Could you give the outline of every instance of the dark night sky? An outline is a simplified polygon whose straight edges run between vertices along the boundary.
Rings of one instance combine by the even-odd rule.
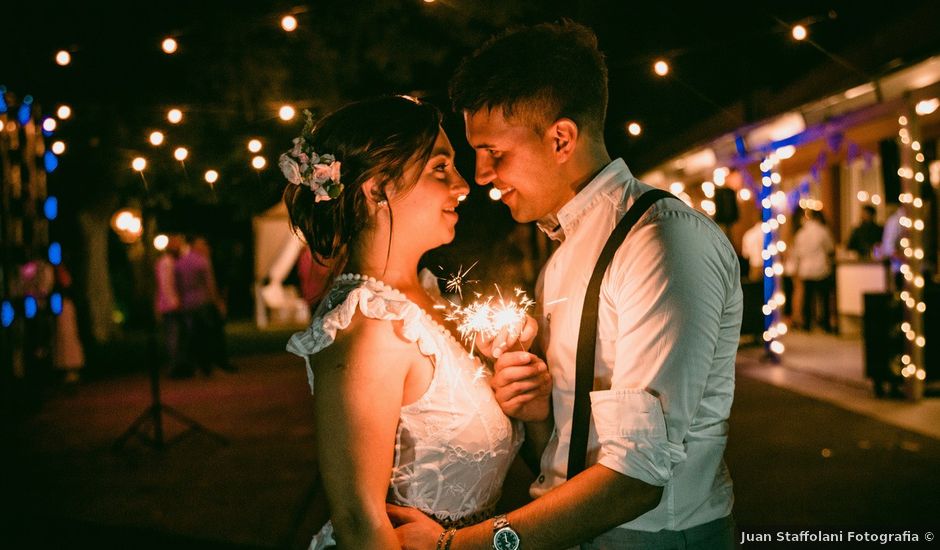
[[[744,100],[752,117],[762,115],[762,98],[802,75],[827,68],[846,86],[861,82],[864,77],[836,64],[811,45],[794,43],[782,22],[809,22],[811,37],[824,48],[850,60],[861,72],[876,75],[893,63],[907,63],[937,50],[940,40],[928,22],[940,20],[937,2],[761,2],[739,3],[622,2],[515,2],[440,0],[430,5],[418,0],[366,2],[170,2],[102,4],[96,9],[84,3],[35,3],[22,15],[16,7],[7,12],[12,22],[0,34],[4,58],[0,81],[19,93],[32,93],[43,102],[98,103],[122,111],[131,126],[138,117],[145,126],[151,113],[159,114],[168,103],[184,103],[211,113],[235,113],[240,107],[224,89],[247,84],[271,101],[316,96],[320,90],[315,79],[303,78],[304,60],[316,56],[317,46],[329,45],[329,63],[340,66],[334,101],[379,93],[420,91],[442,99],[447,80],[458,60],[483,38],[510,24],[570,17],[594,27],[608,56],[611,75],[610,148],[645,168],[662,154],[660,145],[695,123],[720,113],[720,107]],[[292,72],[291,76],[265,90],[237,49],[258,51],[255,62]],[[291,36],[278,29],[279,16],[299,7],[300,30]],[[181,53],[171,57],[159,52],[159,41],[169,33],[180,37]],[[664,56],[672,65],[674,78],[659,79],[650,71],[653,59]],[[51,63],[54,52],[60,47],[73,49],[74,63],[64,70]],[[622,124],[630,119],[642,122],[645,132],[640,139],[626,139]],[[910,32],[887,36],[892,27],[909,19]],[[347,58],[344,48],[361,48],[359,61]]]

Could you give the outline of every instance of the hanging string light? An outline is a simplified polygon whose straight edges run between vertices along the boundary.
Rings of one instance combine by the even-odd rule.
[[[899,290],[899,297],[904,309],[900,328],[904,338],[904,351],[900,358],[902,375],[909,394],[916,400],[922,397],[926,375],[924,368],[924,348],[925,344],[924,317],[926,310],[923,275],[925,214],[921,188],[925,178],[924,156],[921,152],[920,129],[917,110],[908,106],[907,114],[899,117],[898,141],[901,152],[901,168],[897,171],[902,181],[902,191],[898,198],[905,211],[898,221],[903,228],[900,245],[903,249],[903,262],[900,269],[904,282]]]
[[[762,258],[764,262],[764,303],[762,310],[764,317],[764,332],[762,336],[768,354],[771,358],[778,359],[786,349],[780,338],[788,332],[788,327],[782,319],[780,311],[786,300],[782,290],[781,279],[784,270],[780,254],[786,250],[786,245],[779,237],[779,228],[787,222],[786,209],[787,203],[786,194],[780,189],[781,177],[777,169],[780,160],[774,153],[762,160],[760,167],[762,177],[759,197],[761,206],[762,220],[761,228],[764,235]]]

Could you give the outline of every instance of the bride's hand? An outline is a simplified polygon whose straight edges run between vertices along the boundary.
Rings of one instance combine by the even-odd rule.
[[[520,326],[505,328],[493,337],[488,338],[481,334],[477,335],[475,341],[476,349],[485,356],[491,359],[498,359],[505,351],[529,351],[538,331],[538,323],[533,317],[526,315]]]

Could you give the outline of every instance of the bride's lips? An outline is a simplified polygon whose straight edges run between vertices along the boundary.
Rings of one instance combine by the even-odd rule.
[[[456,212],[455,210],[457,206],[456,204],[451,206],[450,206],[442,210],[444,214],[448,216],[452,216],[455,220],[459,218],[459,216]]]

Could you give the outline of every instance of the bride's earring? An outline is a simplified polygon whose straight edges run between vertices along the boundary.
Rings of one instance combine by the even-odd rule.
[[[376,203],[378,207],[385,207],[388,205],[388,201],[384,199],[377,201]]]

